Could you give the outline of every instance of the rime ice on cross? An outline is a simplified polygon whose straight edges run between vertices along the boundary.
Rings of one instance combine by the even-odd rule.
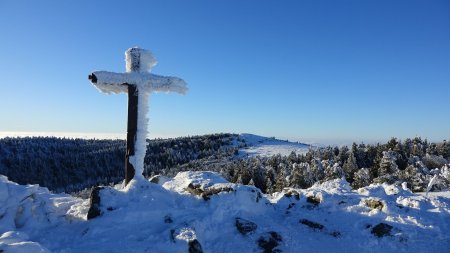
[[[149,73],[151,69],[157,62],[150,51],[135,47],[129,49],[125,52],[126,68],[126,73],[116,73],[104,71],[97,71],[89,75],[89,79],[101,92],[109,94],[114,93],[128,93],[128,112],[127,135],[127,145],[125,167],[125,186],[134,178],[142,176],[146,146],[147,124],[148,120],[146,116],[148,109],[148,97],[151,92],[176,92],[181,94],[185,94],[187,90],[187,85],[182,79],[174,77],[168,77],[151,74]]]

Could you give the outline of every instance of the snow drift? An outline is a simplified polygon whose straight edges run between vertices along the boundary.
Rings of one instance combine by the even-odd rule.
[[[182,172],[172,179],[154,178],[152,182],[141,180],[132,180],[124,190],[120,186],[105,188],[100,191],[100,206],[101,216],[91,220],[86,220],[90,200],[83,200],[62,194],[52,194],[46,189],[34,185],[20,186],[0,176],[0,251],[11,252],[278,252],[331,252],[336,251],[357,252],[446,252],[450,246],[450,198],[416,195],[405,189],[390,185],[372,185],[353,192],[345,180],[335,180],[315,185],[308,189],[297,189],[287,188],[280,192],[270,195],[264,195],[255,187],[229,183],[218,174],[210,172]]]

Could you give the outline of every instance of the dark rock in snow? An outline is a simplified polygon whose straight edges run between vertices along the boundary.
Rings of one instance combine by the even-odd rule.
[[[301,199],[300,198],[300,193],[292,189],[287,190],[284,194],[285,195],[283,196],[290,197],[288,198],[293,197],[297,200]]]
[[[170,237],[171,241],[175,243],[175,229],[171,229],[170,232]]]
[[[322,230],[325,228],[324,225],[318,223],[305,219],[300,219],[299,222],[300,223],[305,225],[313,229]]]
[[[308,196],[307,198],[307,202],[314,205],[315,206],[316,206],[321,203],[321,199],[315,196]]]
[[[155,175],[153,176],[148,180],[152,183],[153,183],[157,184],[162,185],[166,182],[170,180],[171,179],[165,176],[159,175]]]
[[[282,240],[282,237],[277,233],[273,231],[263,234],[257,241],[260,248],[262,248],[264,253],[272,253],[281,252],[281,250],[276,248]]]
[[[170,215],[166,215],[164,218],[164,222],[167,223],[173,223],[173,220]]]
[[[287,210],[288,210],[294,207],[295,205],[295,203],[290,203],[287,208]]]
[[[189,247],[188,249],[189,253],[203,253],[203,251],[201,245],[197,239],[196,239],[189,241],[188,245]]]
[[[211,188],[203,189],[199,188],[202,186],[198,185],[193,185],[191,182],[185,190],[195,195],[200,196],[205,200],[209,200],[211,196],[217,194],[221,192],[227,192],[234,191],[234,189],[227,187]]]
[[[285,212],[285,214],[290,214],[290,209],[294,207],[296,204],[294,203],[290,203],[287,208]]]
[[[257,224],[248,220],[240,218],[236,218],[235,225],[237,229],[241,234],[246,235],[256,230],[257,228]]]
[[[152,183],[158,184],[159,183],[159,179],[160,175],[154,175],[156,176],[153,176],[148,180]]]
[[[97,217],[101,215],[100,204],[100,191],[105,188],[97,186],[93,188],[90,195],[90,206],[88,211],[87,218],[89,220]]]
[[[341,233],[338,231],[334,231],[330,233],[330,235],[336,238],[341,237]]]
[[[365,203],[369,208],[373,209],[377,209],[381,210],[384,206],[382,202],[378,200],[372,199],[367,199],[366,201],[365,199]]]
[[[385,223],[379,223],[379,224],[373,227],[371,231],[371,233],[378,237],[391,236],[391,232],[393,228],[394,227],[390,225]]]

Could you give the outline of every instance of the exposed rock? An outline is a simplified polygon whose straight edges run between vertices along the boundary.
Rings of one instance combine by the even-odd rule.
[[[290,203],[287,208],[287,210],[288,210],[294,207],[295,205],[295,203]]]
[[[203,189],[202,190],[200,185],[193,185],[191,182],[185,190],[195,195],[200,196],[205,200],[209,200],[211,196],[217,194],[221,192],[228,192],[233,191],[235,190],[230,187],[225,187],[227,186],[221,187],[217,187],[211,188]]]
[[[391,236],[391,232],[393,228],[394,227],[390,225],[385,223],[379,223],[379,224],[373,227],[371,231],[371,233],[378,237]]]
[[[194,185],[191,183],[190,183],[185,190],[192,194],[200,196],[204,197],[203,196],[204,190],[203,191],[200,187],[200,185]]]
[[[170,215],[166,215],[164,218],[164,222],[167,223],[173,223],[173,220]]]
[[[293,197],[297,200],[301,199],[300,198],[300,193],[297,191],[292,189],[288,189],[284,194],[284,196],[288,197],[291,198],[289,197]]]
[[[201,245],[197,239],[195,239],[188,242],[188,252],[191,253],[203,253],[203,251]]]
[[[255,203],[256,202],[257,204],[262,197],[261,193],[258,191],[256,195]]]
[[[319,197],[313,196],[308,196],[306,200],[307,200],[307,202],[314,205],[315,206],[316,206],[321,203],[321,199]]]
[[[272,253],[281,252],[281,250],[276,248],[282,240],[282,237],[277,233],[273,231],[263,234],[257,241],[260,248],[262,248],[264,253]]]
[[[159,175],[155,175],[153,176],[148,180],[152,183],[158,184],[161,185],[170,180],[170,178],[165,176]]]
[[[197,239],[196,236],[194,229],[186,227],[183,228],[173,229],[170,230],[170,238],[173,243],[175,243],[178,241],[185,243],[187,243],[189,253],[203,253],[203,251],[201,245]]]
[[[331,236],[336,237],[336,238],[341,237],[341,233],[338,231],[334,231],[330,233]]]
[[[300,223],[305,225],[315,230],[323,230],[325,228],[324,225],[318,223],[305,219],[300,219],[299,222]]]
[[[369,208],[373,209],[377,209],[381,210],[384,206],[382,202],[378,200],[374,199],[367,199],[366,198],[365,203]]]
[[[175,242],[175,234],[176,230],[175,229],[171,229],[170,232],[170,238],[172,242]]]
[[[257,224],[248,220],[240,218],[236,218],[235,225],[237,229],[241,234],[246,235],[256,230],[257,228]]]
[[[87,218],[89,220],[97,217],[101,215],[100,204],[100,191],[105,187],[97,186],[93,188],[90,195],[90,206],[88,211]]]

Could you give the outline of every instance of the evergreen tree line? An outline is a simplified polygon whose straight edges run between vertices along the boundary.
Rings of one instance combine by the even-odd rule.
[[[344,177],[355,189],[374,183],[406,183],[412,191],[424,191],[432,177],[436,176],[434,190],[444,189],[450,187],[450,143],[446,141],[439,143],[431,143],[418,137],[401,141],[393,137],[388,143],[372,145],[355,143],[351,146],[314,148],[303,154],[292,153],[288,156],[277,155],[270,157],[248,157],[238,152],[238,148],[246,146],[245,141],[233,134],[216,134],[170,139],[158,139],[149,141],[144,168],[144,175],[148,177],[155,175],[175,176],[179,171],[194,170],[206,170],[219,172],[231,182],[254,185],[266,193],[281,191],[284,187],[307,188],[318,182]],[[92,140],[45,137],[27,137],[25,138],[8,138],[0,139],[0,174],[6,175],[11,180],[21,184],[39,184],[57,192],[75,192],[94,185],[116,183],[124,179],[124,156],[126,144],[124,140]]]
[[[116,183],[124,179],[124,170],[126,142],[122,140],[97,140],[73,139],[50,137],[25,137],[23,138],[6,138],[0,139],[0,174],[5,175],[12,181],[22,184],[38,184],[56,192],[75,192],[94,185]],[[144,175],[149,176],[160,173],[193,160],[212,156],[216,158],[233,155],[236,149],[232,144],[237,135],[225,134],[210,135],[187,137],[171,139],[159,139],[148,141],[149,143],[145,159]]]
[[[206,160],[195,160],[176,168],[172,171],[165,171],[166,175],[173,176],[179,171],[188,170],[207,170],[219,172],[231,182],[254,185],[259,188],[265,193],[271,193],[281,190],[286,187],[307,188],[318,182],[344,177],[355,190],[373,183],[380,183],[399,184],[406,182],[410,190],[417,191],[425,191],[431,178],[436,177],[432,190],[448,189],[450,185],[450,143],[446,141],[439,143],[430,143],[417,137],[413,139],[407,139],[403,141],[393,138],[386,143],[373,145],[353,143],[350,148],[346,146],[311,149],[305,154],[297,154],[293,152],[288,156],[277,155],[270,157],[253,157],[245,159],[232,159],[213,162]]]

